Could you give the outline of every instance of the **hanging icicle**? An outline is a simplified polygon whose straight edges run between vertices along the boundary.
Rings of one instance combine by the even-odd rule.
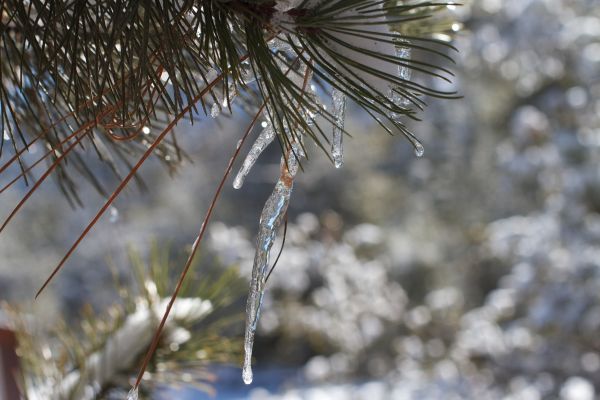
[[[398,60],[405,63],[411,60],[411,48],[398,44],[396,48],[396,56]],[[410,102],[408,97],[399,93],[395,90],[392,90],[391,99],[396,106],[405,108],[409,106]],[[397,74],[399,78],[407,81],[411,79],[412,74],[412,70],[407,66],[402,65],[398,65],[398,70]],[[392,118],[395,122],[400,120],[400,114],[392,113]]]
[[[401,41],[396,47],[396,56],[399,61],[405,63],[409,62],[411,58],[411,47],[403,46]],[[396,106],[405,108],[409,106],[411,102],[408,96],[399,93],[395,90],[392,89],[391,100]],[[405,134],[413,146],[415,155],[420,158],[424,155],[424,148],[421,142],[411,134]],[[408,81],[412,78],[412,69],[405,65],[399,65],[397,74],[400,79]],[[392,113],[391,117],[396,122],[400,123],[401,115],[397,113]]]
[[[336,168],[341,168],[343,165],[343,137],[346,108],[346,95],[341,91],[335,88],[334,88],[332,92],[333,108],[332,113],[334,117],[333,133],[331,154]]]
[[[276,136],[275,130],[267,113],[266,114],[267,121],[262,123],[264,128],[248,153],[239,171],[234,180],[233,185],[234,189],[239,189],[243,186],[245,179],[256,162],[265,149],[272,143]],[[308,66],[303,64],[298,73],[292,76],[292,78],[298,86],[306,86],[304,81],[311,82],[312,78],[312,70],[307,70]],[[280,51],[292,51],[288,43],[278,39],[276,39],[270,44]],[[309,126],[314,125],[314,119],[317,115],[309,110],[304,110],[304,116]],[[314,103],[319,105],[318,99],[314,95],[309,87],[310,91],[305,94],[311,97]],[[284,122],[284,128],[286,132],[286,137],[290,131]]]
[[[301,143],[294,140],[281,163],[281,174],[273,192],[265,204],[261,215],[252,274],[246,308],[246,325],[244,345],[245,354],[242,373],[243,381],[248,385],[253,381],[252,356],[254,340],[264,296],[266,281],[269,271],[269,258],[276,234],[286,214],[293,186],[294,178],[298,168],[298,156],[303,156]],[[403,64],[408,64],[411,56],[411,48],[400,44],[396,47],[389,41],[373,41],[369,38],[349,35],[345,33],[335,33],[339,40],[347,39],[352,43],[352,47],[338,45],[332,40],[329,44],[334,50],[351,59],[369,58],[354,48],[362,48],[372,50],[383,55],[394,56]],[[347,99],[344,92],[335,88],[331,92],[333,104],[332,113],[333,133],[331,153],[336,168],[343,166],[343,137]],[[263,130],[252,147],[234,181],[234,188],[240,189],[246,177],[260,155],[276,136],[276,128],[285,130],[283,137],[290,137],[286,123],[279,127],[274,127],[271,121],[267,121]],[[393,90],[392,84],[374,74],[367,73],[360,69],[349,66],[351,72],[366,82],[366,86],[371,87],[379,93],[388,95],[388,100],[399,108],[405,109],[409,107],[411,102],[408,96],[401,91]],[[381,58],[371,57],[376,65],[372,67],[389,75],[396,75],[402,80],[411,80],[411,69],[406,65],[398,65]],[[308,65],[304,64],[290,78],[305,95],[312,96],[314,91],[311,87],[312,71],[307,71]],[[269,46],[274,55],[293,57],[296,52],[289,42],[278,39],[270,41]],[[278,12],[292,8],[299,4],[303,4],[301,0],[291,0],[276,2]],[[420,157],[424,151],[423,146],[414,136],[407,132],[405,134],[414,146],[416,155]],[[314,119],[320,111],[306,109],[303,116],[309,126],[314,124]],[[382,25],[372,29],[376,34],[389,35],[389,28]],[[274,13],[274,25],[282,24],[288,16]],[[281,57],[276,57],[275,61],[282,70],[290,65]],[[353,13],[360,14],[359,10],[350,9],[343,14],[353,18]],[[394,113],[391,118],[400,125],[400,113]],[[317,99],[312,104],[321,107]],[[367,98],[369,102],[375,98]],[[383,8],[383,2],[378,7]]]
[[[269,257],[271,248],[274,242],[276,233],[284,218],[288,207],[293,186],[293,182],[299,166],[298,157],[304,156],[301,145],[295,142],[288,153],[286,158],[282,157],[279,179],[273,192],[265,204],[261,215],[252,275],[246,309],[246,327],[244,345],[245,352],[242,376],[245,383],[251,384],[253,377],[251,362],[254,338],[260,314],[264,293],[266,281],[269,271]]]
[[[262,131],[254,143],[251,149],[247,155],[234,181],[233,186],[236,190],[242,187],[246,177],[262,153],[270,143],[272,143],[276,135],[271,123],[267,122],[267,126]]]

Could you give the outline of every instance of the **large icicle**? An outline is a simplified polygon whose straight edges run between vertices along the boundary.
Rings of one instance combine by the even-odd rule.
[[[233,187],[239,190],[242,186],[246,177],[256,162],[259,157],[266,148],[275,138],[275,132],[271,123],[267,122],[267,126],[262,131],[254,143],[251,149],[247,155],[240,170],[239,171],[234,180]]]
[[[333,133],[331,154],[336,168],[341,168],[343,164],[343,136],[346,107],[346,95],[341,91],[335,88],[334,88],[332,92],[333,108],[332,113],[334,117]]]
[[[266,280],[269,270],[269,260],[270,250],[274,242],[276,233],[282,222],[287,210],[293,186],[293,181],[298,169],[298,161],[297,156],[303,156],[302,147],[295,142],[292,146],[292,151],[288,151],[287,161],[282,157],[279,179],[273,192],[265,204],[261,215],[252,275],[246,309],[246,325],[244,347],[245,354],[242,375],[244,383],[249,384],[254,380],[251,365],[252,353],[255,333],[260,315]]]

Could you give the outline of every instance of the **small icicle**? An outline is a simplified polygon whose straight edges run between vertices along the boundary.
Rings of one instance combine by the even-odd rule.
[[[269,121],[253,145],[245,159],[244,162],[233,183],[234,189],[239,189],[243,186],[244,180],[264,150],[274,139],[276,135],[273,124]],[[296,85],[304,85],[304,81],[310,82],[312,78],[312,70],[307,71],[308,66],[304,63],[298,74],[292,76],[291,80],[297,80]],[[309,126],[313,125],[316,115],[309,111],[305,111],[304,117]],[[282,49],[285,45],[290,46],[285,42],[277,39],[270,44],[276,49]],[[285,136],[289,136],[289,127],[284,123]],[[281,63],[280,67],[284,70],[286,68],[290,68]],[[306,93],[306,95],[312,95],[312,93]]]
[[[402,62],[406,63],[410,61],[411,57],[411,48],[401,44],[404,42],[399,42],[396,47],[396,57]],[[392,91],[391,100],[395,105],[402,108],[406,108],[410,106],[411,102],[409,98],[394,91]],[[410,141],[413,146],[415,155],[420,158],[424,156],[424,147],[418,139],[411,134],[405,132],[405,135]],[[409,81],[412,76],[412,70],[407,66],[398,65],[398,77],[403,80]],[[400,117],[401,119],[402,114],[396,113],[392,113],[391,116],[392,120],[401,124]],[[405,40],[404,43],[408,43]]]
[[[396,106],[404,108],[410,106],[410,100],[405,96],[400,94],[395,91],[392,91],[391,100]],[[411,57],[411,50],[409,47],[405,47],[400,44],[396,48],[396,56],[400,61],[404,62],[408,62]],[[406,66],[398,65],[398,78],[405,80],[410,80],[412,74],[412,70]],[[391,117],[394,121],[399,122],[401,114],[396,113],[392,113]]]
[[[237,175],[232,186],[236,189],[240,189],[242,186],[246,177],[256,162],[259,157],[266,148],[275,138],[275,132],[271,124],[267,122],[267,126],[262,130],[245,159],[242,166]]]
[[[341,91],[334,88],[332,92],[333,106],[332,113],[335,119],[333,127],[333,132],[332,147],[331,151],[335,167],[340,169],[343,165],[343,134],[345,118],[346,104],[346,95]]]
[[[261,214],[253,268],[246,308],[246,325],[244,345],[245,352],[242,377],[245,384],[252,384],[253,376],[251,362],[254,339],[262,305],[266,281],[269,271],[269,255],[274,242],[276,233],[282,222],[287,210],[293,186],[293,181],[298,169],[298,161],[296,156],[303,156],[302,148],[296,143],[292,143],[292,151],[288,152],[287,162],[283,156],[280,168],[281,174],[273,192],[265,204]]]
[[[128,392],[126,400],[138,400],[139,396],[138,389],[137,387],[134,387]]]

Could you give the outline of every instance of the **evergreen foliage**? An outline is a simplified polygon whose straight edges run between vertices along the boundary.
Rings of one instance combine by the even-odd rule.
[[[123,281],[114,266],[114,281],[117,295],[115,300],[106,310],[99,311],[85,304],[76,324],[60,320],[49,327],[41,326],[23,310],[3,306],[8,311],[19,342],[18,353],[22,364],[21,389],[29,400],[113,398],[110,394],[128,391],[131,376],[136,372],[142,355],[160,318],[173,286],[172,273],[169,267],[173,260],[172,253],[165,247],[154,244],[147,263],[137,251],[129,250],[131,277]],[[239,277],[236,269],[216,265],[213,270],[201,270],[211,278],[184,285],[180,293],[180,301],[175,307],[175,314],[164,331],[147,374],[148,379],[144,389],[149,392],[163,384],[173,385],[186,384],[214,394],[211,384],[214,378],[206,366],[210,363],[234,363],[239,356],[240,340],[225,335],[241,321],[241,315],[233,306],[239,299],[246,282]]]
[[[128,1],[116,0],[93,2],[86,0],[27,1],[2,0],[0,4],[1,15],[0,26],[0,130],[3,135],[1,148],[12,146],[10,162],[19,161],[25,180],[29,166],[21,156],[34,141],[43,140],[50,171],[55,170],[62,189],[72,200],[78,201],[74,171],[88,179],[104,197],[109,195],[82,154],[81,148],[90,146],[121,180],[123,167],[133,169],[132,159],[150,149],[171,168],[185,157],[173,135],[169,141],[165,137],[182,117],[193,119],[210,112],[212,104],[220,105],[234,91],[243,91],[250,100],[261,96],[283,147],[289,147],[294,135],[310,137],[323,148],[329,140],[321,124],[332,120],[331,115],[320,108],[316,98],[306,95],[294,78],[281,72],[286,65],[298,70],[304,64],[314,71],[315,79],[341,91],[379,121],[390,133],[401,132],[411,137],[405,126],[390,115],[403,115],[416,120],[416,110],[426,105],[421,96],[454,97],[454,93],[446,93],[373,69],[369,63],[380,58],[448,81],[451,72],[427,60],[401,59],[367,49],[353,47],[364,59],[348,59],[338,48],[352,49],[352,37],[368,38],[381,42],[390,42],[445,58],[446,42],[431,38],[430,29],[404,34],[397,32],[384,33],[369,27],[392,24],[400,30],[412,24],[427,25],[423,20],[445,6],[439,3],[356,0],[315,2],[303,1],[295,8],[281,12],[276,2],[260,0],[248,1],[234,0]],[[356,71],[390,82],[411,103],[406,108],[396,105],[379,89],[371,86]],[[275,39],[292,46],[298,60],[290,60],[270,46]],[[321,115],[322,120],[314,125],[307,121],[306,113]],[[359,15],[347,12],[351,9],[359,10]],[[248,84],[257,77],[259,84]]]

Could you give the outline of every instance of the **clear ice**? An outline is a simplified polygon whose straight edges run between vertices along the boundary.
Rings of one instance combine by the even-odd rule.
[[[277,37],[269,42],[269,47],[272,52],[294,53],[294,49],[291,44],[288,40],[284,40],[278,37]],[[301,48],[301,44],[299,42],[296,37],[292,37],[292,42],[296,48]]]
[[[406,62],[410,60],[411,56],[411,48],[404,46],[401,43],[396,46],[396,57],[402,61]],[[409,98],[400,94],[395,91],[392,91],[391,98],[392,102],[399,107],[407,107],[411,104]],[[424,154],[424,147],[416,137],[408,136],[414,148],[414,152],[417,157],[422,157]],[[398,78],[405,80],[410,80],[412,75],[412,70],[406,66],[398,65]],[[397,113],[392,113],[391,117],[395,122],[400,122],[401,115]]]
[[[126,400],[138,400],[139,396],[138,389],[139,388],[135,387],[128,392]]]
[[[216,94],[217,101],[211,106],[210,114],[212,118],[217,118],[221,114],[222,110],[228,108],[239,94],[236,84],[230,79],[228,86],[228,97],[221,100]],[[256,81],[257,78],[252,69],[249,61],[245,61],[241,63],[240,70],[240,75],[239,77],[243,85],[248,85]],[[214,69],[210,73],[216,77],[218,75]]]
[[[243,164],[235,178],[233,184],[234,189],[239,189],[243,186],[245,179],[256,162],[268,145],[272,143],[276,136],[275,129],[269,120],[267,124],[254,143],[251,149],[244,160]],[[303,91],[305,90],[304,81],[310,82],[312,79],[312,70],[309,70],[307,76],[307,65],[303,64],[297,74],[293,74],[291,79],[296,85],[301,86]],[[281,51],[282,52],[293,52],[291,45],[287,42],[276,38],[269,43],[269,46],[273,52]],[[304,115],[309,126],[314,124],[314,119],[316,115],[310,111],[306,111]],[[276,57],[275,61],[281,69],[289,71],[290,67],[280,59]],[[307,95],[311,96],[314,103],[319,104],[316,98],[311,91]],[[289,136],[289,127],[284,122],[284,128],[287,136]]]
[[[414,151],[416,156],[420,158],[421,157],[424,155],[424,148],[422,144],[418,141],[417,141],[413,143],[415,149]]]
[[[333,108],[332,112],[334,119],[332,145],[331,153],[336,168],[341,168],[343,164],[343,135],[346,107],[346,95],[341,91],[335,88],[334,88],[332,92]]]
[[[217,118],[221,113],[222,109],[227,108],[232,104],[235,98],[239,94],[234,84],[232,82],[229,86],[229,93],[228,97],[220,101],[217,96],[217,101],[213,105],[211,109],[211,114],[210,112],[212,118]]]
[[[404,60],[407,61],[411,59],[411,48],[401,45],[396,48],[396,57]],[[406,66],[399,66],[398,69],[399,77],[402,79],[409,80],[412,75],[411,69]]]
[[[405,47],[400,44],[396,48],[396,56],[399,60],[403,62],[407,62],[411,57],[411,50],[409,47]],[[391,97],[392,102],[399,107],[406,107],[410,104],[410,100],[407,97],[400,94],[393,90]],[[398,78],[405,80],[410,80],[412,73],[411,69],[408,66],[398,65]],[[392,113],[392,118],[397,121],[400,117],[400,115],[396,113]]]
[[[292,143],[292,151],[288,152],[287,163],[284,156],[281,162],[281,173],[273,192],[266,202],[261,214],[252,274],[246,308],[246,325],[244,345],[245,352],[242,377],[245,384],[252,384],[253,376],[251,362],[254,339],[262,304],[266,281],[269,271],[269,255],[274,242],[276,233],[284,218],[289,204],[290,197],[293,187],[293,181],[298,169],[298,157],[303,156],[302,148],[296,143]]]
[[[111,206],[109,210],[109,222],[114,223],[116,223],[119,219],[119,211],[116,207],[112,206]]]
[[[239,171],[234,180],[233,187],[239,190],[242,186],[246,177],[256,162],[259,157],[266,148],[275,138],[275,132],[271,123],[267,123],[267,126],[262,131],[254,143],[251,149],[247,155],[240,170]]]
[[[218,102],[215,102],[212,107],[211,110],[211,116],[212,118],[216,118],[219,116],[221,112],[221,108]]]

